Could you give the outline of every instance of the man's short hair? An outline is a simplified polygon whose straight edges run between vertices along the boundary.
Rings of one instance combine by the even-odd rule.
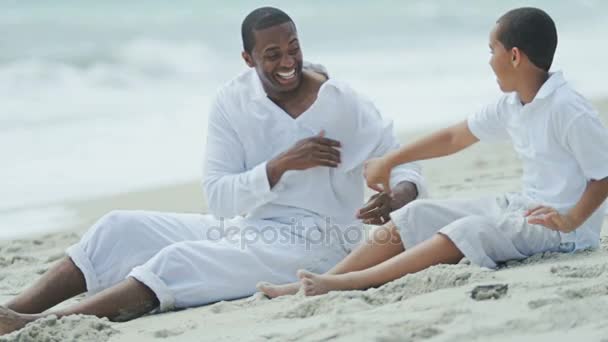
[[[529,7],[524,7],[511,10],[499,18],[496,22],[500,25],[497,38],[504,46],[507,50],[516,47],[525,53],[531,62],[539,68],[548,72],[552,64],[557,44],[557,34],[555,23],[547,13],[540,9]]]
[[[293,20],[284,12],[276,8],[270,7],[261,7],[249,13],[242,23],[241,30],[244,51],[251,53],[255,44],[254,31],[263,29],[289,22],[293,23]]]

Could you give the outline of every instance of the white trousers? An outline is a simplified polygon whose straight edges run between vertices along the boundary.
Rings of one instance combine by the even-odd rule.
[[[499,262],[526,258],[534,254],[547,251],[570,252],[575,248],[574,243],[562,243],[560,233],[538,225],[529,224],[524,216],[525,211],[534,205],[520,194],[512,193],[503,195],[469,200],[452,199],[444,200],[423,199],[415,201],[391,214],[392,221],[398,227],[405,249],[410,248],[440,233],[450,238],[459,250],[473,263],[483,267],[495,268]]]
[[[242,218],[220,221],[209,215],[164,213],[143,211],[114,211],[103,217],[82,237],[81,241],[68,249],[67,253],[84,275],[89,295],[115,285],[130,276],[149,287],[158,297],[161,311],[197,306],[224,300],[242,298],[254,294],[256,282],[263,280],[278,283],[296,282],[296,270],[306,269],[316,272],[326,272],[347,255],[346,249],[322,239],[323,231],[311,220],[305,219],[296,227],[266,220],[250,220]]]

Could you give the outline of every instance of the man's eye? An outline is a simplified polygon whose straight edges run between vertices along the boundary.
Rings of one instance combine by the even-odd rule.
[[[273,54],[271,55],[266,55],[266,59],[273,60],[275,60],[279,58],[279,54]]]
[[[300,50],[300,48],[298,47],[296,48],[294,48],[289,51],[290,54],[292,55],[297,54]]]

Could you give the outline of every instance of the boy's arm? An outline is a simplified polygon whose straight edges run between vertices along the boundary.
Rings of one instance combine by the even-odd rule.
[[[591,180],[588,184],[586,189],[582,196],[575,206],[567,214],[561,215],[553,208],[545,206],[539,206],[528,211],[526,215],[530,224],[539,224],[551,229],[565,233],[569,233],[573,231],[583,224],[602,204],[608,196],[608,177],[601,180]]]
[[[390,193],[390,187],[389,182],[391,169],[398,165],[410,162],[450,155],[462,150],[480,140],[469,129],[467,121],[464,121],[453,126],[448,127],[421,139],[409,145],[406,145],[379,158],[372,159],[366,162],[364,172],[367,184],[371,188],[380,192],[385,191]]]

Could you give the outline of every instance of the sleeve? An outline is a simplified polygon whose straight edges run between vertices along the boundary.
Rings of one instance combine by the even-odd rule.
[[[221,103],[216,98],[211,110],[208,121],[208,126],[203,185],[208,207],[211,213],[218,217],[232,217],[242,214],[271,201],[278,196],[270,187],[267,176],[266,161],[247,171],[245,167],[245,150],[235,131],[227,119]]]
[[[506,129],[505,111],[504,108],[506,98],[503,96],[498,101],[483,107],[476,113],[467,118],[468,126],[473,135],[483,142],[497,142],[509,139],[509,135]]]
[[[408,163],[399,165],[391,170],[390,186],[393,187],[404,181],[408,181],[413,183],[416,185],[418,193],[418,199],[428,197],[428,189],[422,173],[422,169],[420,165],[415,162]],[[395,135],[392,121],[384,120],[383,123],[383,129],[380,142],[373,152],[373,157],[379,157],[384,155],[393,150],[398,149],[400,145]],[[372,106],[380,120],[383,120],[376,108]]]
[[[577,161],[586,178],[590,180],[599,180],[608,177],[608,131],[597,116],[589,114],[582,114],[573,119],[566,129],[564,136],[564,143],[566,147],[572,154]]]

